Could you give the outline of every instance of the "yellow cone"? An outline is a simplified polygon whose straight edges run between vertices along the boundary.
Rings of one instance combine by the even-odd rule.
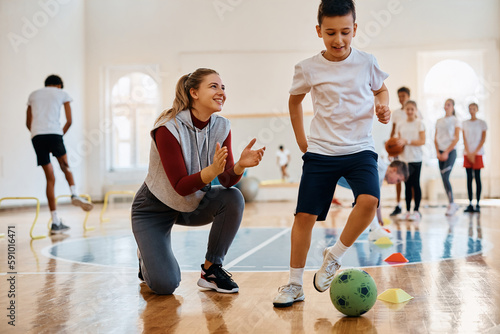
[[[388,218],[383,218],[383,226],[387,226],[391,224],[392,222],[392,220]]]
[[[393,245],[393,242],[389,239],[391,238],[386,237],[382,237],[380,238],[373,243],[376,245]]]
[[[395,289],[389,289],[380,294],[377,298],[377,299],[388,302],[393,303],[402,303],[414,298],[407,293],[403,290],[398,288],[393,288]]]

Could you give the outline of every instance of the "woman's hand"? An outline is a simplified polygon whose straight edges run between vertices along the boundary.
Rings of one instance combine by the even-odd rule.
[[[440,154],[440,158],[438,155],[438,158],[439,160],[445,162],[443,161],[447,161],[449,157],[449,153],[448,152],[444,152]]]
[[[259,148],[261,149],[253,150],[251,149],[253,145],[254,145],[256,141],[256,137],[250,141],[250,142],[245,148],[242,152],[239,160],[238,163],[240,167],[245,168],[257,166],[260,162],[261,161],[265,151],[265,147]]]
[[[228,155],[228,151],[227,147],[221,147],[219,143],[216,143],[216,149],[214,155],[212,164],[205,168],[201,172],[201,178],[203,183],[208,184],[224,171],[226,163],[226,159]]]

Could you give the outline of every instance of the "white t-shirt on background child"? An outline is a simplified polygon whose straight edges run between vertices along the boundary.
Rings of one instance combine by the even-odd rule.
[[[406,119],[398,124],[396,130],[396,137],[402,138],[407,140],[408,142],[418,140],[420,139],[420,132],[425,131],[425,127],[423,121],[419,119],[415,119],[415,120],[409,123]],[[399,155],[400,160],[408,163],[415,162],[422,162],[423,156],[423,146],[406,145],[402,154]]]
[[[463,130],[465,135],[465,139],[467,143],[469,151],[475,151],[479,144],[482,138],[482,133],[487,130],[488,126],[484,120],[477,119],[475,120],[468,120],[463,123]],[[480,155],[484,155],[484,144],[477,154]]]
[[[72,102],[72,99],[67,92],[56,87],[45,87],[32,92],[29,97],[27,103],[31,108],[32,114],[31,135],[31,139],[37,135],[46,134],[54,134],[63,135],[63,131],[60,122],[60,111],[64,103],[68,102]]]
[[[444,117],[437,120],[436,125],[436,138],[439,150],[442,151],[446,150],[451,144],[455,137],[455,131],[456,127],[461,128],[460,122],[457,117],[452,115],[453,116]]]

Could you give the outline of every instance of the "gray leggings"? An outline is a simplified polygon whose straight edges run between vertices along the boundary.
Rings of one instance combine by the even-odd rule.
[[[146,283],[157,294],[172,294],[181,281],[181,272],[177,261],[174,256],[171,246],[171,230],[174,224],[189,226],[200,226],[209,224],[213,222],[209,235],[206,259],[212,263],[221,264],[240,226],[244,207],[244,198],[238,189],[219,186],[213,186],[207,193],[195,211],[188,213],[179,212],[169,207],[157,199],[149,190],[144,183],[135,196],[132,206],[132,229],[140,252],[141,262],[141,271]]]
[[[455,162],[457,155],[456,151],[454,148],[453,150],[449,152],[448,160],[444,161],[439,161],[439,166],[444,187],[447,196],[450,204],[454,202],[453,193],[452,187],[450,181],[449,182],[451,172]],[[440,151],[441,154],[444,151]]]

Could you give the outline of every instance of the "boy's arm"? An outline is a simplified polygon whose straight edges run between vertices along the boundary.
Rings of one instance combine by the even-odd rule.
[[[387,88],[384,83],[379,90],[373,92],[375,99],[375,111],[378,119],[381,123],[385,124],[389,123],[391,115],[390,110],[388,106],[389,102],[389,93]]]
[[[300,149],[305,154],[308,146],[303,123],[303,115],[302,102],[306,94],[301,94],[299,95],[290,95],[289,102],[289,109],[290,117],[297,143]]]
[[[72,123],[72,115],[71,111],[70,102],[65,102],[64,105],[65,112],[66,118],[66,123],[63,128],[63,134],[65,134],[68,130],[70,127]]]
[[[32,113],[31,106],[28,106],[27,109],[27,113],[26,124],[27,128],[31,131],[32,115]]]

